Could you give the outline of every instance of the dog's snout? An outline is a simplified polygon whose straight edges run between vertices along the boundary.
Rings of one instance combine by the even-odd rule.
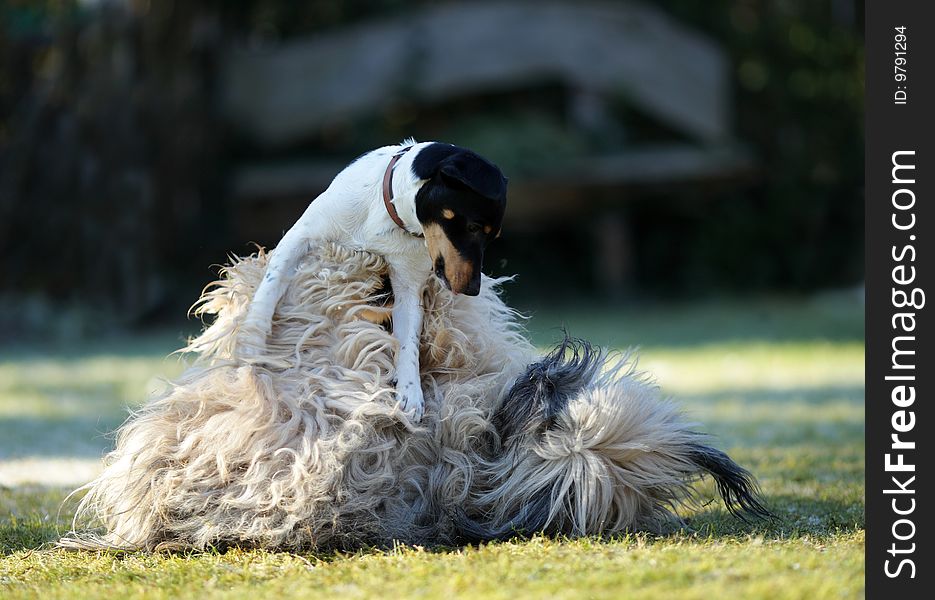
[[[445,269],[445,261],[443,256],[440,256],[434,260],[434,273],[437,278],[442,281],[447,289],[452,290],[451,284],[446,274]]]
[[[468,296],[475,296],[479,295],[481,285],[480,284],[480,278],[476,277],[471,279],[467,285],[463,290],[462,293]]]
[[[456,294],[463,294],[467,296],[475,296],[479,295],[481,284],[480,271],[477,269],[472,271],[461,271],[454,274],[449,274],[446,279],[450,282],[449,288]]]

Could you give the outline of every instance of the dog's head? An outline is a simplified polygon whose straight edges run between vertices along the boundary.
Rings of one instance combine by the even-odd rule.
[[[433,143],[420,150],[413,160],[412,168],[416,176],[425,182],[418,191],[415,198],[416,215],[422,226],[435,274],[454,292],[473,296],[479,293],[484,250],[489,242],[499,236],[506,203],[507,180],[497,167],[472,151],[449,144]]]

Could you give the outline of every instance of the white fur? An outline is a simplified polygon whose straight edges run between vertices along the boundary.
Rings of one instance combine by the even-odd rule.
[[[415,195],[426,181],[417,179],[411,167],[414,159],[421,149],[434,142],[417,143],[408,139],[402,145],[381,147],[359,158],[338,174],[327,189],[313,201],[292,228],[288,230],[270,256],[265,276],[256,291],[239,335],[241,356],[258,361],[265,354],[264,347],[271,330],[276,307],[293,277],[298,263],[312,247],[326,241],[332,241],[352,249],[376,253],[386,258],[395,299],[393,311],[394,334],[399,344],[396,362],[397,392],[402,406],[416,422],[421,419],[424,409],[423,393],[419,383],[419,339],[423,318],[419,297],[431,273],[431,262],[425,247],[422,227],[416,216]],[[396,162],[392,181],[394,206],[406,227],[405,232],[392,220],[385,208],[382,192],[383,175],[393,155],[407,146],[409,150]]]
[[[498,280],[485,279],[479,297],[454,295],[432,278],[421,296],[426,320],[420,336],[422,382],[427,408],[420,426],[399,411],[391,383],[396,343],[384,328],[356,316],[380,301],[382,279],[391,266],[382,257],[329,244],[315,248],[300,264],[281,300],[260,362],[239,359],[235,334],[240,329],[266,265],[264,255],[244,259],[225,269],[223,279],[203,295],[197,313],[214,316],[214,323],[186,347],[198,360],[165,394],[149,401],[121,427],[103,473],[86,487],[75,522],[101,526],[95,531],[72,532],[59,543],[70,548],[201,548],[226,543],[269,548],[349,547],[402,541],[421,544],[454,543],[459,539],[459,513],[488,529],[508,532],[533,499],[545,499],[543,531],[583,536],[661,527],[673,504],[688,498],[689,484],[700,472],[690,456],[699,439],[658,391],[624,364],[603,374],[594,371],[545,432],[500,440],[492,419],[503,397],[538,354],[521,333],[516,314],[497,297]]]

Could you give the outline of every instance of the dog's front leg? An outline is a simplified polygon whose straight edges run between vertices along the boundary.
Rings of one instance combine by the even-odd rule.
[[[424,400],[421,384],[419,357],[419,349],[423,317],[421,302],[422,284],[414,282],[411,278],[394,275],[391,269],[391,283],[394,295],[394,305],[392,311],[393,333],[399,344],[396,366],[396,388],[401,407],[413,421],[420,422],[424,411]]]
[[[275,310],[290,282],[300,258],[308,251],[310,240],[314,238],[317,232],[308,223],[307,213],[296,225],[287,232],[269,257],[265,273],[255,292],[241,327],[238,342],[239,355],[246,357],[263,356],[267,338],[271,332]]]

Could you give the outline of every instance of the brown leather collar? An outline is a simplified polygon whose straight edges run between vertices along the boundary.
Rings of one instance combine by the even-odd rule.
[[[411,235],[418,235],[409,231],[400,217],[393,202],[393,193],[392,184],[393,172],[396,164],[403,154],[410,150],[413,146],[407,146],[393,155],[385,171],[383,179],[383,199],[386,211],[395,224]]]

